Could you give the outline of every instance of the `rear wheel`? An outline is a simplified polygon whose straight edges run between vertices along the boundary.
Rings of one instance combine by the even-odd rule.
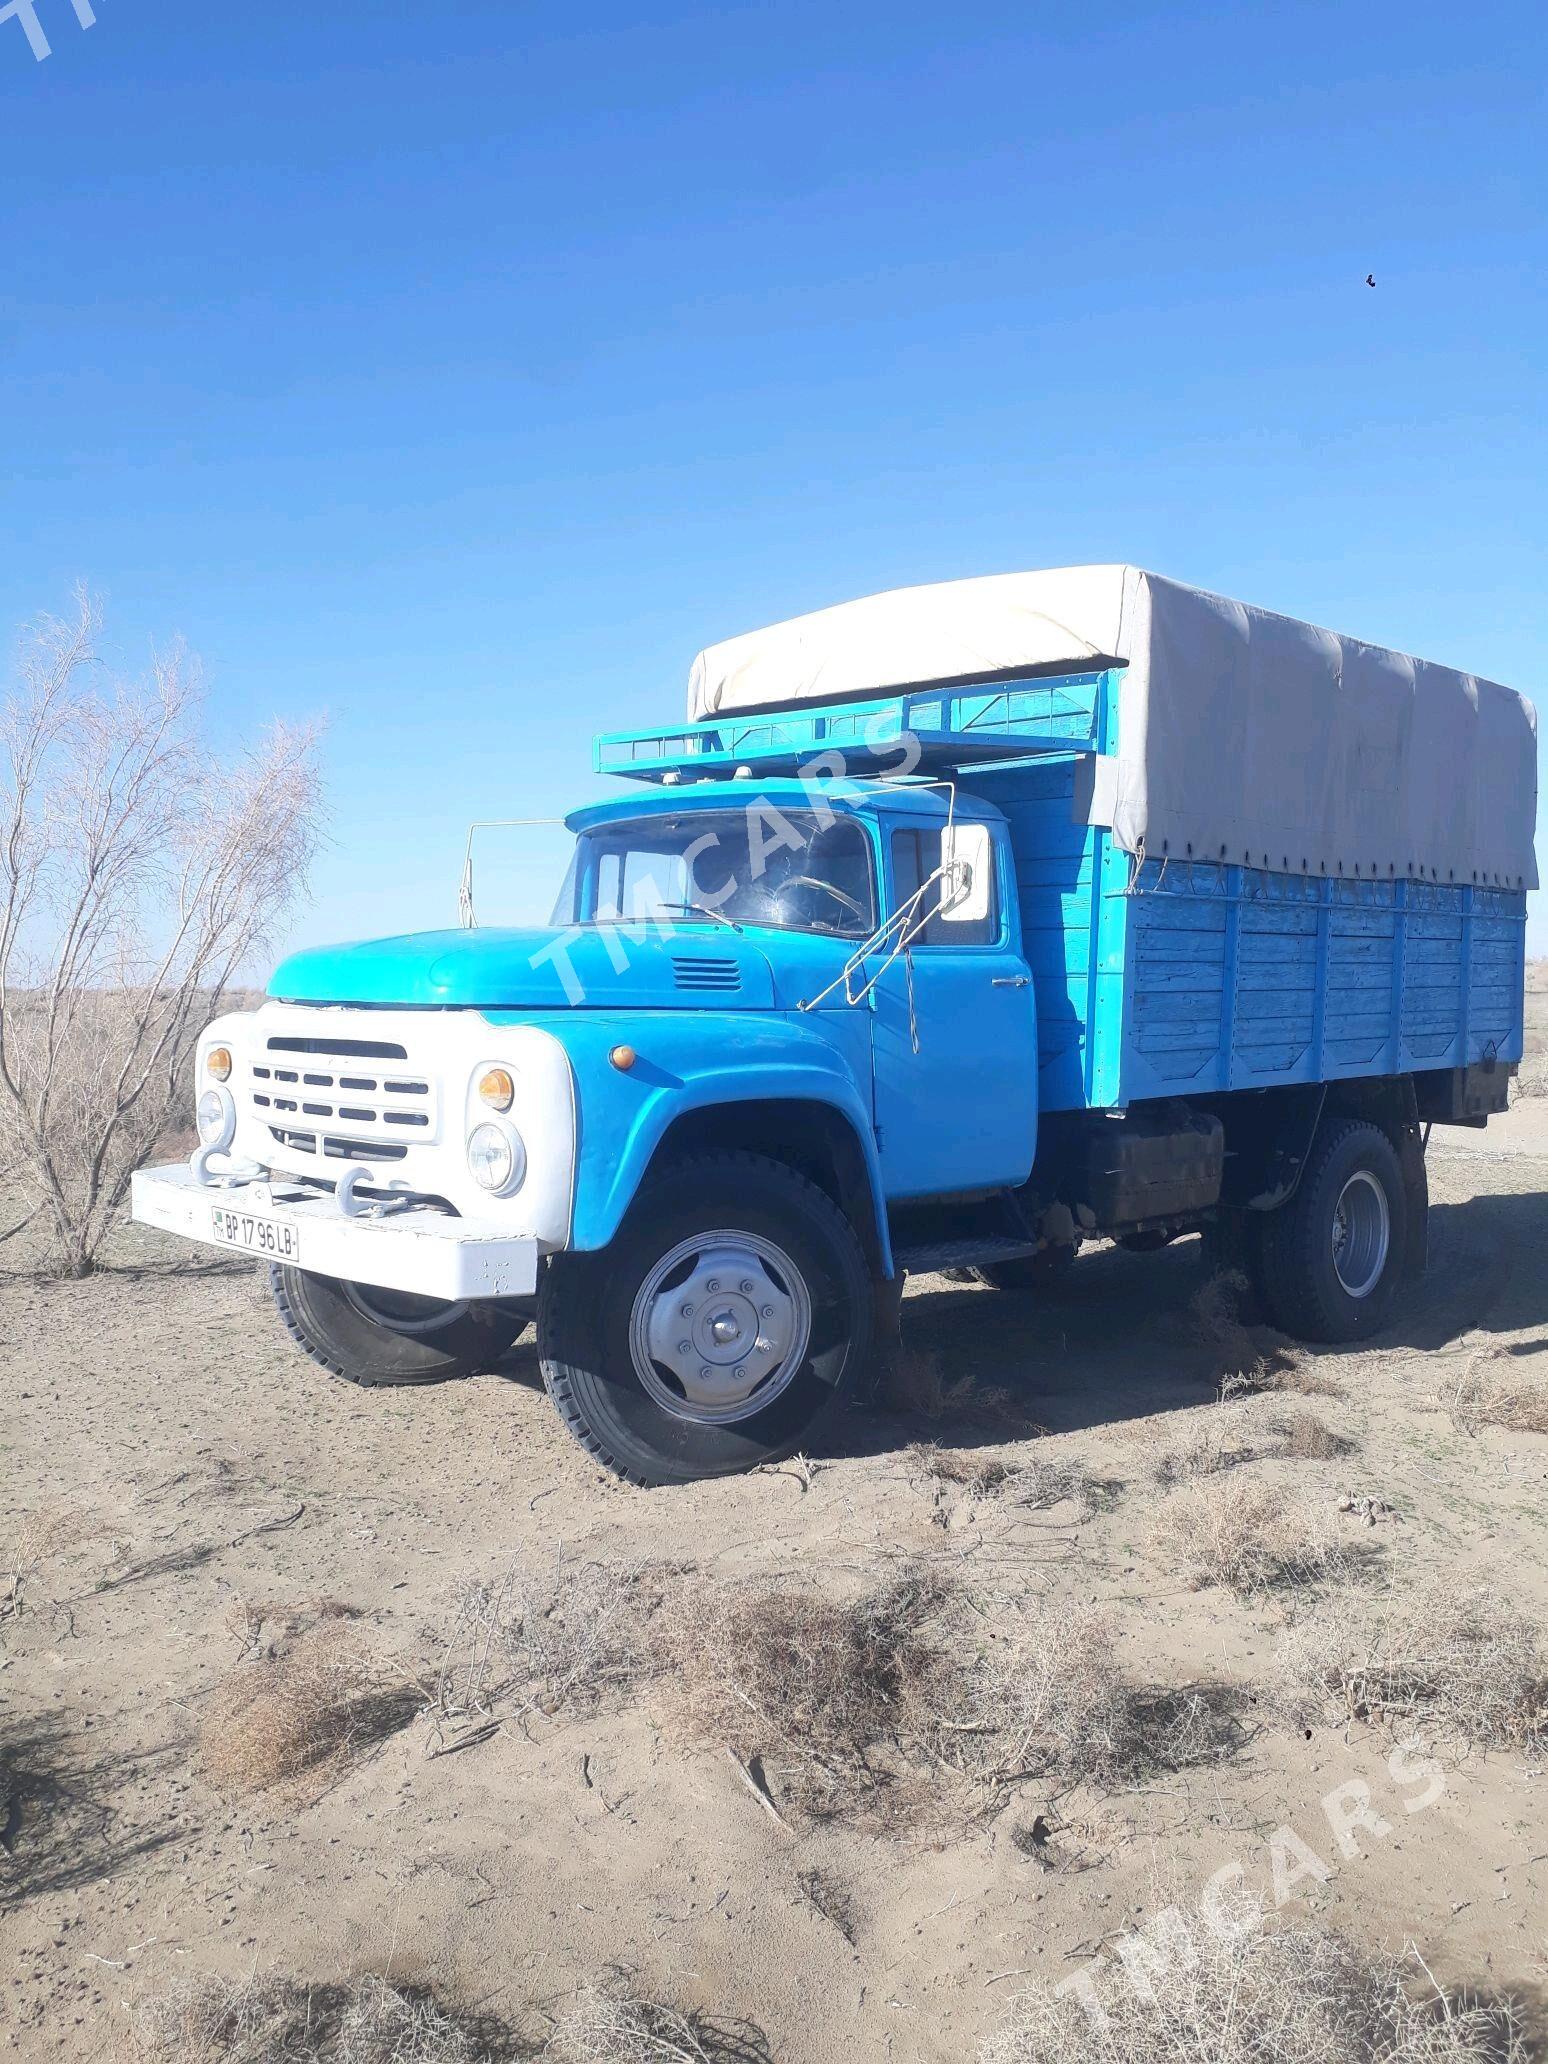
[[[1284,1331],[1311,1341],[1338,1342],[1366,1338],[1387,1322],[1400,1287],[1408,1241],[1409,1201],[1397,1152],[1385,1131],[1361,1119],[1332,1120],[1319,1131],[1295,1194],[1284,1206],[1265,1216],[1261,1234],[1261,1284],[1270,1316]]]
[[[796,1451],[869,1359],[873,1287],[851,1223],[824,1192],[781,1163],[735,1152],[680,1163],[652,1179],[639,1195],[622,1229],[606,1251],[556,1255],[545,1273],[539,1303],[539,1352],[549,1393],[572,1435],[604,1466],[635,1483],[664,1484],[739,1472]]]
[[[518,1304],[449,1303],[415,1294],[348,1282],[276,1265],[270,1269],[271,1287],[278,1311],[293,1339],[318,1364],[336,1376],[365,1387],[422,1384],[475,1373],[497,1361],[530,1322],[531,1312]]]

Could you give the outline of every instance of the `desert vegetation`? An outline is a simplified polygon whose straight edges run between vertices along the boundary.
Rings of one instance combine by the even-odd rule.
[[[1040,1987],[1021,1996],[1007,2022],[979,2051],[979,2064],[1230,2064],[1256,2064],[1269,2057],[1287,2064],[1528,2064],[1530,2052],[1521,2022],[1511,2002],[1446,1992],[1416,1951],[1403,1956],[1371,1952],[1329,1929],[1284,1923],[1244,1898],[1223,1903],[1209,1920],[1194,1919],[1165,1961],[1134,1972],[1114,1968],[1090,2010],[1078,1994]]]
[[[1373,1594],[1354,1589],[1335,1590],[1298,1613],[1278,1645],[1277,1665],[1281,1688],[1294,1717],[1360,1719],[1455,1746],[1538,1752],[1548,1743],[1548,1636],[1511,1603],[1502,1583],[1434,1581],[1388,1586]]]
[[[245,1660],[213,1690],[198,1729],[198,1765],[205,1780],[219,1793],[232,1797],[287,1783],[324,1782],[351,1759],[407,1723],[423,1704],[423,1690],[369,1652],[357,1639],[330,1623],[309,1629],[275,1655]]]
[[[703,2017],[638,1995],[618,1978],[583,1989],[554,2012],[535,2007],[522,2017],[531,2030],[548,2023],[546,2035],[522,2033],[505,2017],[455,2010],[426,1989],[398,1985],[370,1974],[350,1981],[307,1984],[286,1977],[255,1975],[237,1983],[192,1978],[135,2005],[124,2045],[124,2064],[761,2064],[771,2064],[758,2030]]]
[[[1157,1531],[1165,1556],[1194,1586],[1221,1585],[1247,1594],[1274,1585],[1307,1583],[1347,1574],[1347,1558],[1330,1512],[1307,1497],[1293,1494],[1272,1478],[1238,1473],[1197,1475],[1170,1494],[1157,1511]]]
[[[200,727],[202,685],[197,662],[179,645],[155,655],[144,678],[125,678],[104,658],[99,611],[83,593],[68,619],[42,618],[23,635],[10,691],[0,704],[0,1179],[9,1212],[0,1241],[38,1224],[55,1263],[74,1277],[87,1273],[121,1210],[133,1169],[147,1159],[187,1100],[192,1042],[249,970],[273,926],[299,896],[319,838],[320,784],[312,734],[279,728],[228,761],[213,753]]]

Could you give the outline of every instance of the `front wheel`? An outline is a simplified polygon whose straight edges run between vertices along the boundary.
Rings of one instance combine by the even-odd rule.
[[[739,1472],[796,1451],[866,1363],[872,1336],[872,1288],[861,1247],[847,1218],[823,1191],[783,1164],[743,1152],[682,1161],[648,1182],[607,1250],[554,1256],[544,1276],[539,1301],[539,1353],[549,1394],[573,1436],[598,1462],[627,1480],[656,1486]]]
[[[270,1270],[271,1289],[280,1316],[297,1345],[329,1373],[367,1388],[422,1384],[475,1373],[495,1363],[529,1323],[530,1311],[517,1304],[449,1303],[410,1293],[347,1282],[273,1264]]]
[[[1334,1343],[1366,1338],[1387,1322],[1400,1287],[1408,1241],[1408,1194],[1397,1152],[1387,1134],[1368,1121],[1345,1119],[1326,1123],[1318,1132],[1295,1194],[1284,1206],[1264,1216],[1260,1238],[1261,1288],[1271,1318],[1283,1331],[1307,1340]]]

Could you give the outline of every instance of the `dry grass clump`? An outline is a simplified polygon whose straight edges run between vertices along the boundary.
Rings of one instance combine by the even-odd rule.
[[[914,1414],[934,1423],[953,1416],[1006,1420],[1017,1416],[1010,1394],[1001,1387],[981,1385],[970,1372],[948,1380],[938,1354],[905,1343],[895,1345],[881,1360],[875,1395],[877,1402],[885,1408],[903,1414]]]
[[[1055,1774],[1067,1780],[1116,1776],[1134,1762],[1136,1701],[1119,1668],[1113,1624],[1099,1608],[1079,1602],[1048,1600],[1017,1607],[1007,1601],[981,1600],[948,1631],[935,1669],[920,1674],[911,1686],[911,1726],[940,1763],[969,1777],[1001,1786],[1020,1776]]]
[[[1369,1719],[1393,1728],[1417,1728],[1465,1746],[1538,1751],[1548,1744],[1548,1646],[1541,1631],[1502,1603],[1489,1589],[1437,1583],[1426,1588],[1380,1593],[1335,1592],[1299,1615],[1281,1639],[1276,1660],[1280,1684],[1292,1716],[1301,1723],[1313,1719]]]
[[[203,1775],[218,1791],[231,1797],[304,1777],[330,1775],[351,1758],[406,1724],[423,1701],[422,1691],[330,1628],[316,1628],[279,1655],[240,1665],[214,1692],[199,1731],[199,1758]]]
[[[823,1819],[863,1810],[908,1811],[909,1777],[949,1775],[995,1794],[1029,1776],[1101,1782],[1204,1758],[1235,1736],[1232,1718],[1211,1696],[1137,1689],[1123,1679],[1113,1624],[1103,1611],[1077,1600],[969,1593],[946,1586],[929,1569],[915,1566],[876,1590],[846,1601],[794,1587],[688,1587],[660,1618],[667,1674],[692,1730],[729,1749],[767,1798]]]
[[[1215,1475],[1253,1459],[1256,1454],[1236,1416],[1218,1405],[1188,1414],[1180,1430],[1159,1442],[1146,1456],[1146,1470],[1155,1483],[1168,1487],[1200,1478]]]
[[[1277,1429],[1280,1441],[1279,1453],[1290,1459],[1309,1460],[1330,1460],[1349,1454],[1352,1444],[1334,1431],[1313,1411],[1304,1408],[1289,1414]]]
[[[21,1616],[25,1609],[27,1586],[51,1556],[80,1539],[83,1529],[82,1515],[68,1509],[34,1511],[20,1516],[9,1543],[0,1552],[0,1621]]]
[[[813,1814],[835,1813],[886,1784],[895,1773],[877,1765],[877,1752],[900,1747],[921,1686],[937,1667],[936,1651],[924,1632],[943,1601],[942,1587],[927,1571],[913,1567],[857,1599],[841,1601],[804,1587],[689,1583],[667,1602],[655,1624],[662,1659],[690,1729],[726,1747],[755,1772],[765,1760],[778,1760],[787,1794]]]
[[[486,1720],[504,1706],[514,1719],[537,1712],[549,1717],[593,1711],[611,1698],[625,1693],[653,1666],[647,1630],[665,1582],[679,1574],[661,1565],[572,1562],[561,1557],[542,1571],[514,1565],[495,1581],[471,1581],[459,1591],[451,1630],[446,1636],[431,1711],[438,1723],[459,1726]]]
[[[993,1494],[1013,1473],[1013,1465],[999,1457],[982,1455],[973,1450],[945,1448],[932,1441],[915,1443],[908,1449],[908,1459],[928,1477],[939,1483],[960,1488],[972,1497],[981,1498]]]
[[[1548,1433],[1548,1388],[1508,1373],[1498,1380],[1486,1373],[1490,1365],[1508,1364],[1508,1351],[1497,1347],[1474,1357],[1463,1372],[1442,1395],[1441,1401],[1457,1430],[1474,1435],[1481,1426],[1490,1425],[1517,1432]]]
[[[553,2064],[767,2064],[767,2048],[760,2033],[747,2024],[724,2022],[634,1997],[621,1986],[583,1992],[560,2018],[542,2057]]]
[[[1157,1533],[1164,1554],[1195,1589],[1216,1583],[1244,1593],[1287,1581],[1308,1581],[1330,1573],[1341,1557],[1336,1533],[1321,1512],[1289,1496],[1278,1484],[1260,1477],[1235,1473],[1189,1482],[1164,1500],[1157,1513]]]
[[[1015,1464],[997,1456],[983,1456],[972,1450],[944,1448],[933,1442],[920,1442],[909,1448],[909,1459],[938,1486],[959,1491],[972,1503],[994,1500],[1009,1505],[1042,1509],[1071,1500],[1087,1515],[1111,1499],[1117,1487],[1090,1474],[1078,1464],[1041,1460]]]
[[[254,1977],[236,1985],[217,1979],[187,1978],[162,1997],[145,2002],[134,2015],[129,2051],[138,2064],[485,2064],[514,2053],[505,2032],[481,2026],[477,2035],[423,1993],[402,1991],[370,1975],[349,1985],[309,1987],[292,1980]]]
[[[1510,2002],[1443,1993],[1415,1951],[1401,1957],[1367,1950],[1326,1929],[1278,1922],[1247,1900],[1224,1904],[1214,1925],[1193,1917],[1175,1955],[1162,1965],[1147,1965],[1145,1983],[1135,1983],[1118,1963],[1108,1963],[1096,1984],[1101,2013],[1088,2012],[1077,1994],[1040,1986],[1017,2000],[1008,2023],[980,2047],[979,2064],[1235,2064],[1457,2064],[1529,2064],[1528,2042]]]
[[[1214,1273],[1194,1294],[1189,1303],[1190,1334],[1196,1344],[1208,1349],[1216,1366],[1223,1401],[1269,1392],[1332,1396],[1342,1395],[1338,1385],[1319,1370],[1315,1361],[1278,1343],[1266,1342],[1243,1320],[1254,1294],[1247,1277],[1237,1270]]]

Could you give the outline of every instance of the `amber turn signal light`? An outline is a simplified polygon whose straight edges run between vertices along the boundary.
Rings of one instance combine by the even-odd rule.
[[[514,1084],[510,1073],[502,1068],[494,1068],[485,1072],[478,1085],[478,1095],[485,1105],[497,1111],[507,1112],[514,1102]]]
[[[618,1044],[611,1049],[608,1057],[612,1065],[622,1072],[627,1072],[635,1066],[638,1057],[635,1049],[627,1044]]]
[[[206,1068],[209,1075],[218,1082],[224,1082],[229,1079],[232,1071],[232,1056],[229,1050],[221,1045],[209,1051],[206,1057]]]

